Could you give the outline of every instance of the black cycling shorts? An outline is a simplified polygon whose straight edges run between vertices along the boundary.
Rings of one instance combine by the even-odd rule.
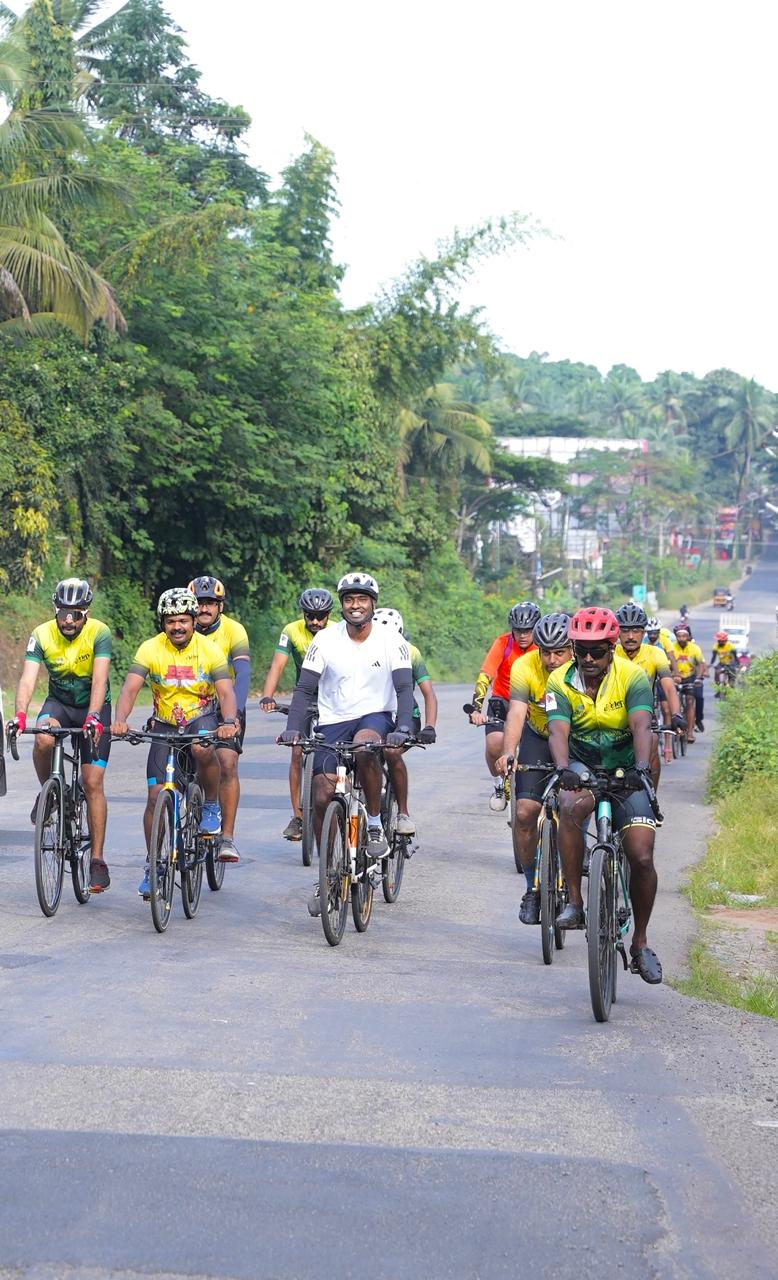
[[[64,728],[81,729],[88,713],[88,707],[67,706],[55,698],[50,696],[45,701],[37,718],[36,727],[41,727],[41,722],[53,718]],[[105,702],[100,711],[99,718],[103,728],[96,759],[90,761],[85,754],[81,757],[83,763],[91,763],[105,769],[111,749],[111,740],[109,730],[111,722],[111,703]]]
[[[238,723],[238,731],[233,738],[218,741],[214,744],[217,750],[227,749],[232,751],[239,755],[243,753],[243,741],[245,736],[246,726],[246,719],[245,712],[238,712],[236,716]],[[220,725],[224,722],[221,713],[218,713],[218,724]]]
[[[504,726],[510,701],[501,697],[490,697],[487,702],[485,731],[487,735],[494,732],[504,732]]]
[[[374,712],[356,719],[319,726],[318,731],[324,738],[326,743],[351,742],[358,731],[365,729],[374,730],[382,741],[393,729],[393,715],[389,712]],[[336,773],[338,761],[336,755],[324,745],[316,748],[314,755],[314,774],[325,773],[332,774]]]
[[[548,765],[548,774],[514,772],[513,779],[516,799],[528,799],[540,802],[549,777],[554,770],[554,765],[550,752],[548,740],[537,733],[529,725],[525,725],[519,744],[517,762],[521,764]]]
[[[162,742],[151,742],[147,759],[147,782],[148,786],[162,785],[165,781],[168,745]],[[213,731],[219,726],[216,713],[210,712],[193,719],[187,723],[185,730],[187,734],[202,731]],[[149,732],[170,733],[175,731],[178,726],[153,718],[148,724]],[[176,782],[181,783],[181,777],[177,769]]]

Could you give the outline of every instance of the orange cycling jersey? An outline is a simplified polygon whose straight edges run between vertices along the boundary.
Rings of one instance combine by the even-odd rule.
[[[494,641],[483,662],[475,687],[477,699],[483,699],[491,682],[493,697],[510,698],[510,674],[514,661],[537,648],[534,642],[522,650],[516,643],[511,631],[500,636]]]

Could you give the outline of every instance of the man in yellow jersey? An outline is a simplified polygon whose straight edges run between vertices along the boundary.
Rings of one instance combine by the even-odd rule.
[[[632,970],[650,984],[662,982],[662,968],[657,956],[647,944],[647,929],[657,889],[657,878],[653,860],[656,820],[644,782],[650,775],[652,694],[646,675],[635,663],[614,653],[619,636],[619,624],[611,610],[593,607],[580,609],[570,621],[569,636],[573,645],[573,661],[550,674],[545,694],[550,752],[560,776],[559,848],[570,900],[556,920],[557,928],[584,928],[585,918],[581,888],[585,828],[595,803],[582,778],[588,769],[626,770],[626,781],[637,789],[612,799],[613,827],[620,833],[630,868],[630,893],[634,915],[634,932],[630,949]]]
[[[259,703],[260,709],[268,713],[275,711],[277,704],[274,696],[291,655],[295,670],[295,685],[298,681],[306,653],[315,636],[327,626],[336,625],[330,617],[334,602],[331,592],[322,588],[308,588],[301,593],[298,604],[303,616],[283,627],[264,685]],[[289,788],[293,815],[281,835],[289,841],[302,840],[301,782],[302,778],[302,747],[294,746],[291,751],[289,771]],[[316,714],[316,703],[309,709],[303,733],[307,737]]]
[[[239,731],[233,738],[217,745],[221,752],[219,798],[222,814],[221,838],[218,857],[220,861],[236,863],[241,860],[234,840],[234,829],[240,796],[240,786],[238,772],[238,757],[241,753],[246,724],[246,706],[250,689],[251,670],[250,647],[247,633],[242,624],[224,614],[226,595],[224,584],[214,577],[205,574],[191,581],[188,588],[195,596],[198,602],[197,631],[213,640],[221,650],[228,663],[235,690]]]
[[[674,627],[675,639],[669,651],[675,659],[677,671],[676,682],[684,695],[687,741],[693,744],[695,725],[700,732],[704,732],[702,682],[707,671],[702,649],[693,641],[689,623],[680,622]]]
[[[86,798],[91,851],[90,888],[94,894],[104,891],[110,887],[110,874],[103,855],[107,815],[104,778],[110,751],[110,735],[104,732],[110,722],[109,670],[112,654],[111,632],[105,624],[88,616],[93,593],[87,580],[69,578],[58,582],[52,597],[56,618],[35,628],[28,642],[23,669],[16,695],[16,714],[10,725],[20,732],[26,728],[27,713],[42,663],[50,673],[48,693],[37,719],[37,727],[47,724],[89,734],[94,745],[92,763],[87,763],[89,752],[82,758],[81,778]],[[50,776],[54,737],[36,735],[32,762],[42,785]],[[37,799],[30,818],[36,822],[38,805]]]
[[[118,700],[111,731],[114,736],[123,737],[130,731],[127,719],[146,680],[151,684],[153,707],[151,731],[162,732],[177,728],[188,732],[215,731],[220,741],[228,741],[238,733],[237,706],[228,664],[222,652],[213,641],[195,630],[198,605],[195,596],[185,588],[173,588],[160,595],[157,610],[160,633],[140,646],[131,664]],[[219,757],[213,747],[193,744],[191,748],[204,798],[200,830],[206,835],[217,836],[221,829],[221,814],[218,798],[220,775]],[[152,742],[147,761],[148,798],[144,818],[144,830],[148,849],[156,799],[164,782],[167,754],[167,744]],[[137,892],[147,899],[150,893],[147,860],[144,877]]]
[[[423,729],[418,704],[414,701],[412,729],[421,744],[430,745],[436,742],[436,725],[438,702],[426,665],[418,648],[408,640],[413,686],[421,690],[425,711]],[[408,774],[402,755],[407,748],[386,748],[383,752],[398,808],[398,813],[395,829],[399,835],[410,836],[415,834],[415,824],[408,812]],[[382,607],[375,610],[373,617],[374,625],[392,627],[406,640],[402,614],[392,608]]]
[[[510,675],[510,701],[504,729],[503,755],[497,760],[497,769],[504,775],[507,771],[509,757],[516,757],[518,746],[518,762],[522,764],[547,764],[550,773],[554,767],[548,744],[548,725],[545,707],[546,688],[550,673],[571,661],[572,652],[568,634],[570,618],[566,613],[545,614],[533,629],[533,640],[537,647],[513,663]],[[513,779],[516,801],[516,840],[527,885],[519,910],[520,922],[530,925],[540,924],[540,893],[534,889],[537,824],[542,794],[547,780],[542,774],[517,772]]]
[[[663,693],[670,716],[670,724],[673,729],[684,728],[685,721],[680,711],[680,703],[667,656],[661,647],[643,644],[643,639],[648,619],[643,607],[633,602],[627,602],[614,613],[619,625],[620,638],[615,650],[616,655],[625,657],[637,664],[647,675],[653,694]],[[652,781],[655,789],[659,786],[660,766],[658,743],[658,733],[652,734],[652,746],[650,762]]]
[[[719,631],[714,636],[714,643],[711,656],[710,668],[714,670],[714,678],[716,686],[715,698],[719,699],[721,695],[721,684],[728,680],[734,685],[738,669],[737,652],[734,644],[730,641],[728,631]]]

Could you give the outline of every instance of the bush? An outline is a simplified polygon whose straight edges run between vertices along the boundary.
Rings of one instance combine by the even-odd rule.
[[[725,796],[741,785],[747,777],[762,774],[774,778],[778,773],[778,652],[754,661],[747,677],[721,705],[723,726],[715,747],[709,777],[709,794],[715,799]]]

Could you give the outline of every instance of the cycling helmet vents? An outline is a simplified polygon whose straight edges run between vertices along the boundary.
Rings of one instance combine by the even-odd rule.
[[[352,572],[343,576],[337,584],[337,593],[340,599],[347,593],[361,593],[366,594],[377,600],[379,592],[378,584],[371,575],[359,572]]]
[[[661,629],[661,621],[655,616],[649,616],[646,623],[646,628],[648,632],[659,632]]]
[[[533,638],[538,647],[544,649],[559,649],[569,644],[568,633],[570,622],[570,616],[564,613],[554,613],[543,616],[536,624],[533,631]]]
[[[160,627],[165,617],[187,614],[196,617],[198,612],[198,603],[195,594],[187,588],[177,587],[164,591],[159,598],[157,609],[157,616]]]
[[[404,634],[404,622],[401,614],[396,610],[391,608],[384,607],[376,609],[373,618],[374,623],[387,626],[394,627],[400,634]]]
[[[570,623],[569,634],[570,641],[589,642],[605,641],[615,643],[619,638],[619,623],[611,610],[600,607],[592,606],[578,610],[573,616]]]
[[[328,590],[321,588],[309,588],[302,592],[298,601],[299,608],[306,614],[319,614],[331,612],[334,603],[332,595]]]
[[[67,608],[75,608],[86,609],[93,599],[93,593],[87,581],[76,578],[68,578],[57,583],[51,599],[56,609]]]
[[[533,629],[541,616],[540,610],[535,602],[529,601],[523,601],[514,605],[509,611],[508,618],[510,629],[520,631]]]
[[[187,590],[194,595],[197,600],[204,599],[212,599],[221,602],[225,601],[226,593],[224,584],[213,576],[203,575],[192,580],[188,585]]]
[[[646,628],[648,621],[645,611],[641,606],[633,602],[629,602],[621,606],[615,613],[615,617],[620,626],[627,628],[635,627]]]
[[[718,642],[722,643],[726,642],[729,638],[727,631],[722,630],[715,633],[714,639]]]

